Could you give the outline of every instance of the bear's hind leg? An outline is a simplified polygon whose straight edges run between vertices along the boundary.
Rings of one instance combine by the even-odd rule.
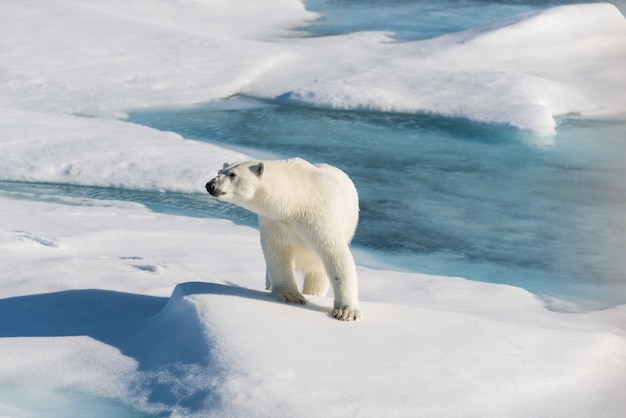
[[[325,272],[323,271],[316,270],[305,273],[304,280],[303,293],[309,295],[321,296],[325,296],[328,292],[330,285]]]
[[[297,250],[296,269],[304,273],[303,293],[308,295],[325,296],[328,292],[330,285],[323,262],[318,255],[305,245]]]

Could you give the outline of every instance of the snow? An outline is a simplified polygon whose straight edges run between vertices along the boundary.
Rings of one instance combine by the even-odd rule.
[[[112,398],[148,412],[221,416],[273,416],[279,411],[286,416],[370,416],[389,415],[472,416],[617,416],[626,404],[620,389],[626,382],[626,331],[623,306],[604,311],[570,314],[551,311],[538,298],[518,288],[448,278],[359,268],[364,319],[355,323],[342,323],[328,316],[333,298],[314,296],[305,308],[275,302],[263,288],[263,262],[255,229],[226,221],[157,214],[139,205],[85,200],[76,205],[36,202],[5,195],[0,198],[3,210],[0,247],[4,256],[0,335],[0,385],[24,393],[83,393],[102,398]],[[0,413],[28,414],[30,402],[16,405],[13,397],[1,396]]]
[[[539,135],[553,135],[557,124],[555,117],[576,113],[587,116],[623,116],[626,110],[626,99],[622,93],[626,87],[626,75],[620,69],[626,65],[626,21],[618,9],[609,4],[564,6],[518,16],[464,32],[438,37],[430,40],[395,44],[382,33],[357,33],[332,40],[332,49],[328,39],[302,40],[301,45],[310,48],[301,59],[309,62],[306,66],[296,63],[265,75],[261,79],[294,79],[293,86],[281,95],[276,83],[256,83],[250,90],[254,95],[278,97],[289,102],[341,109],[362,109],[375,111],[424,112],[508,126],[531,131]],[[334,62],[330,70],[325,68],[328,62]]]
[[[59,183],[146,190],[161,190],[191,192],[202,191],[210,174],[216,172],[225,161],[239,161],[247,158],[239,152],[226,150],[210,144],[185,140],[181,136],[119,121],[12,109],[5,109],[0,124],[3,139],[0,143],[0,152],[3,162],[0,168],[0,180]]]
[[[579,312],[557,300],[543,301],[520,288],[358,267],[364,320],[344,324],[329,317],[331,297],[314,297],[305,308],[275,303],[264,290],[264,265],[256,229],[227,221],[160,214],[134,203],[60,197],[53,202],[35,193],[2,191],[0,226],[0,416],[19,416],[118,415],[146,413],[180,416],[523,416],[618,417],[626,407],[626,330],[624,305],[596,312]],[[555,129],[554,117],[569,112],[607,116],[623,113],[625,20],[613,6],[599,4],[556,8],[462,33],[420,42],[392,43],[382,33],[361,33],[328,38],[298,38],[291,29],[317,17],[296,0],[266,2],[127,1],[54,1],[2,2],[0,8],[0,179],[198,193],[223,162],[246,158],[242,153],[116,120],[131,109],[196,104],[241,93],[320,106],[442,113],[548,133]],[[494,53],[506,49],[516,54]]]
[[[626,66],[626,21],[618,9],[609,3],[563,6],[515,17],[464,32],[422,41],[398,43],[382,32],[368,32],[328,37],[298,38],[293,29],[317,18],[297,0],[224,2],[166,1],[41,1],[3,3],[0,21],[0,106],[58,113],[117,117],[132,109],[200,103],[239,94],[323,107],[402,112],[425,112],[511,126],[544,135],[554,134],[557,118],[574,113],[586,116],[611,117],[626,115],[626,75],[620,70]]]

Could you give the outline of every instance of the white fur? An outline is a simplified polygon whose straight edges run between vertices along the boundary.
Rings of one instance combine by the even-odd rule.
[[[218,199],[234,203],[258,214],[262,248],[267,265],[266,285],[278,299],[290,303],[307,303],[297,287],[296,270],[304,274],[304,294],[325,295],[331,283],[335,295],[333,316],[342,320],[355,320],[361,316],[358,304],[356,267],[349,246],[358,222],[358,196],[354,184],[344,172],[327,164],[312,164],[299,158],[278,161],[248,161],[225,166],[207,185],[207,190]]]

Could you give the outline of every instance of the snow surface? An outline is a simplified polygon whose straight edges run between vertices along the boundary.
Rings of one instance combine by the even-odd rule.
[[[0,124],[2,165],[0,165],[0,180],[59,183],[146,190],[160,190],[194,192],[202,191],[206,182],[221,166],[223,162],[244,160],[246,156],[238,152],[224,149],[210,144],[186,140],[177,134],[160,131],[120,121],[13,109],[5,109]]]
[[[626,20],[616,7],[609,4],[568,5],[518,16],[467,31],[423,41],[397,43],[382,32],[357,33],[333,37],[299,38],[287,29],[301,26],[317,17],[296,0],[266,1],[146,1],[39,1],[3,2],[0,11],[0,105],[52,112],[117,117],[130,109],[204,102],[242,93],[259,97],[334,108],[406,112],[426,112],[512,126],[542,134],[554,134],[557,117],[573,113],[606,117],[626,114],[626,73]]]
[[[575,416],[617,417],[626,405],[622,390],[626,381],[626,306],[598,312],[568,314],[551,311],[536,297],[518,288],[448,278],[359,268],[364,319],[356,323],[341,323],[328,315],[333,299],[315,296],[305,308],[276,303],[263,289],[263,261],[256,230],[225,221],[157,214],[135,204],[68,199],[64,204],[33,201],[34,196],[1,195],[0,246],[3,255],[0,339],[0,388],[0,410],[3,415],[26,416],[31,412],[31,398],[77,392],[103,398],[113,398],[146,412],[224,416]]]
[[[626,408],[626,306],[583,313],[557,300],[543,301],[519,288],[449,278],[358,268],[364,320],[347,324],[328,317],[332,299],[316,296],[306,308],[275,303],[263,289],[264,267],[256,230],[227,221],[157,214],[138,204],[57,197],[54,203],[35,193],[0,191],[0,319],[0,416],[97,416],[99,407],[123,416],[138,412],[183,416],[520,416],[619,417]],[[290,29],[316,17],[297,1],[94,1],[50,0],[0,3],[0,180],[54,182],[137,189],[197,192],[223,162],[246,157],[240,153],[116,120],[131,109],[200,103],[240,93],[323,106],[441,113],[550,133],[555,129],[554,117],[569,112],[603,116],[624,113],[625,22],[615,7],[603,4],[561,7],[496,23],[490,26],[422,42],[390,43],[384,33],[362,33],[326,38],[299,38]]]

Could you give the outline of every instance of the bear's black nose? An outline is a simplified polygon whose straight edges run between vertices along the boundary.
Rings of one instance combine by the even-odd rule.
[[[215,180],[213,179],[206,184],[206,189],[209,194],[214,195],[216,187]]]

